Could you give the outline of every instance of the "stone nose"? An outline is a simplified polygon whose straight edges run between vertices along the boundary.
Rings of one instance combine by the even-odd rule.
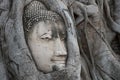
[[[56,56],[66,56],[67,55],[66,51],[60,50],[62,51],[58,50],[60,51],[56,51],[55,55],[56,53]]]
[[[66,48],[64,42],[63,42],[59,39],[57,39],[56,42],[55,46],[56,44],[55,48],[56,46],[55,55],[58,56],[66,56],[67,55]]]

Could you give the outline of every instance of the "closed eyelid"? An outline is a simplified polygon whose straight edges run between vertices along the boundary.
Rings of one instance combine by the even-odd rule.
[[[66,37],[66,32],[59,32],[60,37],[61,39],[65,39]]]
[[[51,39],[52,37],[52,32],[50,31],[48,32],[43,34],[39,36],[41,39]]]
[[[48,33],[45,33],[41,35],[39,36],[41,37],[47,34]]]

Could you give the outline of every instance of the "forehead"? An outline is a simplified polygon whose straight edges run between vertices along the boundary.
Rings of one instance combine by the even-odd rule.
[[[60,32],[64,33],[65,32],[65,28],[64,23],[60,22],[56,22],[48,21],[43,21],[39,22],[35,25],[33,26],[36,27],[39,33],[39,34],[43,34],[49,31],[56,32]]]

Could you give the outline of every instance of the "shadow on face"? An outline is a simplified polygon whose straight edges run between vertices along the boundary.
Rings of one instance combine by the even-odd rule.
[[[49,21],[45,20],[47,21],[42,21],[33,26],[32,30],[28,35],[27,42],[30,49],[33,57],[37,65],[38,69],[46,73],[56,70],[59,70],[64,69],[67,55],[65,41],[66,36],[66,32],[65,28],[63,24],[58,22],[58,23],[53,22]]]

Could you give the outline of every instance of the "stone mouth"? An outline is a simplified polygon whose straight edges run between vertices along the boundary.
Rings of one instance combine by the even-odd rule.
[[[65,62],[66,60],[66,56],[54,56],[56,57],[52,57],[51,60],[51,61],[56,62]]]
[[[66,60],[66,56],[54,56],[56,57],[52,57],[51,61],[56,64],[65,64]]]

